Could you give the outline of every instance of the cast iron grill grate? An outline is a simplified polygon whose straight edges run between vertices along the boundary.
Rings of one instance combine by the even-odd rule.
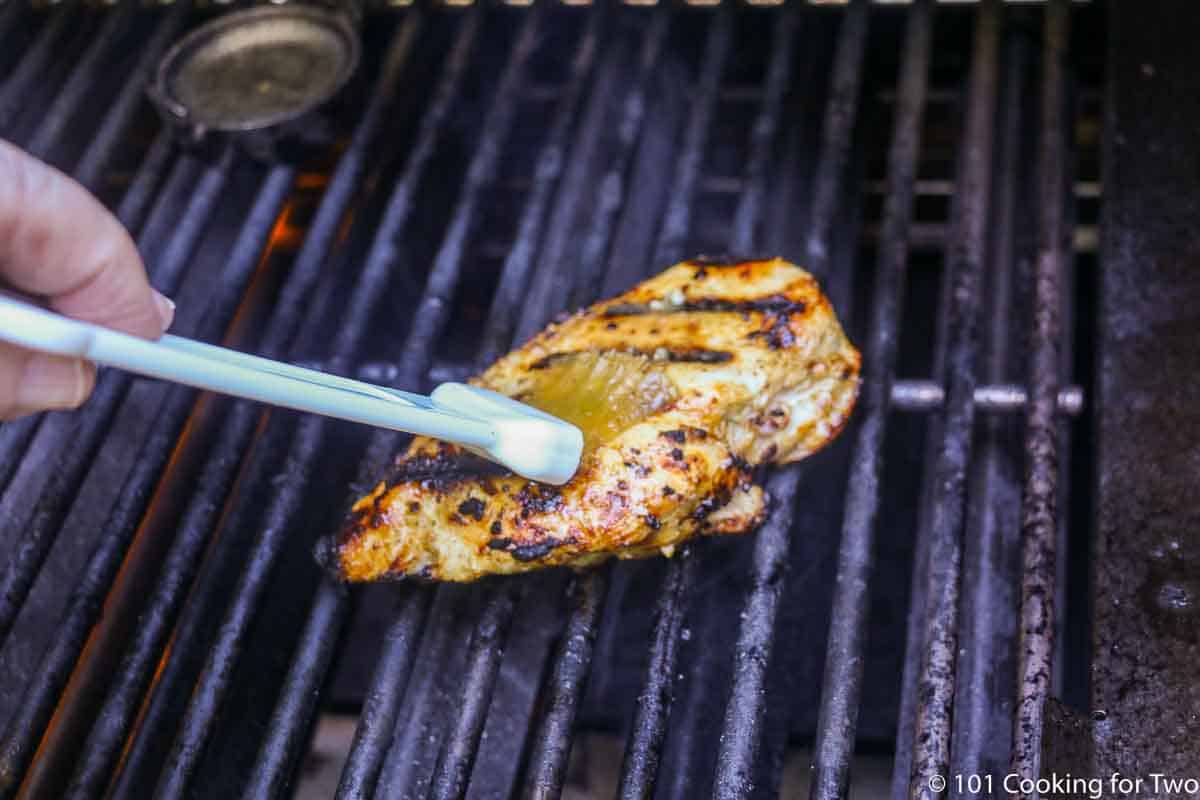
[[[399,585],[349,591],[322,578],[310,551],[400,447],[401,438],[105,373],[84,410],[0,426],[0,721],[0,796],[280,796],[291,790],[319,710],[362,702],[338,796],[558,796],[580,724],[626,736],[618,792],[626,797],[777,796],[788,739],[813,743],[812,797],[845,796],[854,746],[896,748],[894,796],[919,795],[933,772],[1008,772],[1013,728],[1037,734],[1017,741],[1011,770],[1038,773],[1042,710],[1051,693],[1085,706],[1078,679],[1085,674],[1087,486],[1079,486],[1081,452],[1063,420],[1085,408],[1091,311],[1073,303],[1093,291],[1098,216],[1101,10],[1090,5],[756,4],[433,5],[368,12],[361,79],[349,89],[358,112],[327,157],[299,166],[258,164],[234,149],[191,153],[160,128],[143,96],[146,77],[174,38],[221,8],[62,5],[36,10],[10,0],[0,10],[0,134],[64,169],[101,195],[135,234],[156,285],[179,300],[178,332],[412,389],[474,369],[530,335],[560,311],[622,288],[693,252],[782,253],[818,274],[865,355],[866,375],[856,422],[827,454],[771,476],[772,517],[754,537],[687,546],[674,559],[458,587]]]

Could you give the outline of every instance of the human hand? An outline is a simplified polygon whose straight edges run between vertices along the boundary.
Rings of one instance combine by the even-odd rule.
[[[159,337],[172,322],[175,304],[150,287],[144,266],[131,237],[117,219],[76,181],[0,139],[0,289],[10,288],[45,298],[50,308],[65,315],[150,339]],[[0,341],[0,419],[10,419],[41,410],[75,408],[91,393],[95,378],[95,367],[80,359],[36,353]]]

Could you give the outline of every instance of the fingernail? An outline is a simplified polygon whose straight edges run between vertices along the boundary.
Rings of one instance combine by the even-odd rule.
[[[90,392],[93,380],[93,373],[81,360],[43,354],[34,354],[27,360],[18,389],[17,404],[24,407],[51,409],[71,409],[79,406]]]
[[[154,301],[156,305],[162,324],[162,330],[165,331],[171,326],[174,318],[176,306],[174,302],[156,290],[153,290]]]

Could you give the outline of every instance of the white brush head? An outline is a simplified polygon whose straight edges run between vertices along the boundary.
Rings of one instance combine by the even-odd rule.
[[[583,433],[574,425],[493,391],[460,383],[446,383],[437,387],[430,396],[434,404],[449,411],[489,422],[496,435],[491,446],[469,449],[532,480],[557,485],[565,484],[574,474],[578,467],[583,447]]]

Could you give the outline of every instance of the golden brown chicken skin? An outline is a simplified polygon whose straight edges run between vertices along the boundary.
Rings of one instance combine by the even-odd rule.
[[[364,581],[412,576],[449,581],[470,581],[486,575],[522,572],[552,565],[588,566],[611,557],[634,558],[665,553],[698,534],[743,533],[756,527],[765,515],[765,496],[751,478],[755,465],[798,461],[830,442],[844,426],[857,398],[860,360],[812,275],[780,259],[725,263],[699,260],[678,264],[620,296],[595,305],[549,327],[472,381],[571,421],[585,432],[585,450],[576,476],[560,488],[531,482],[446,443],[419,437],[396,461],[390,475],[355,504],[344,528],[321,551],[322,560],[346,581]]]

